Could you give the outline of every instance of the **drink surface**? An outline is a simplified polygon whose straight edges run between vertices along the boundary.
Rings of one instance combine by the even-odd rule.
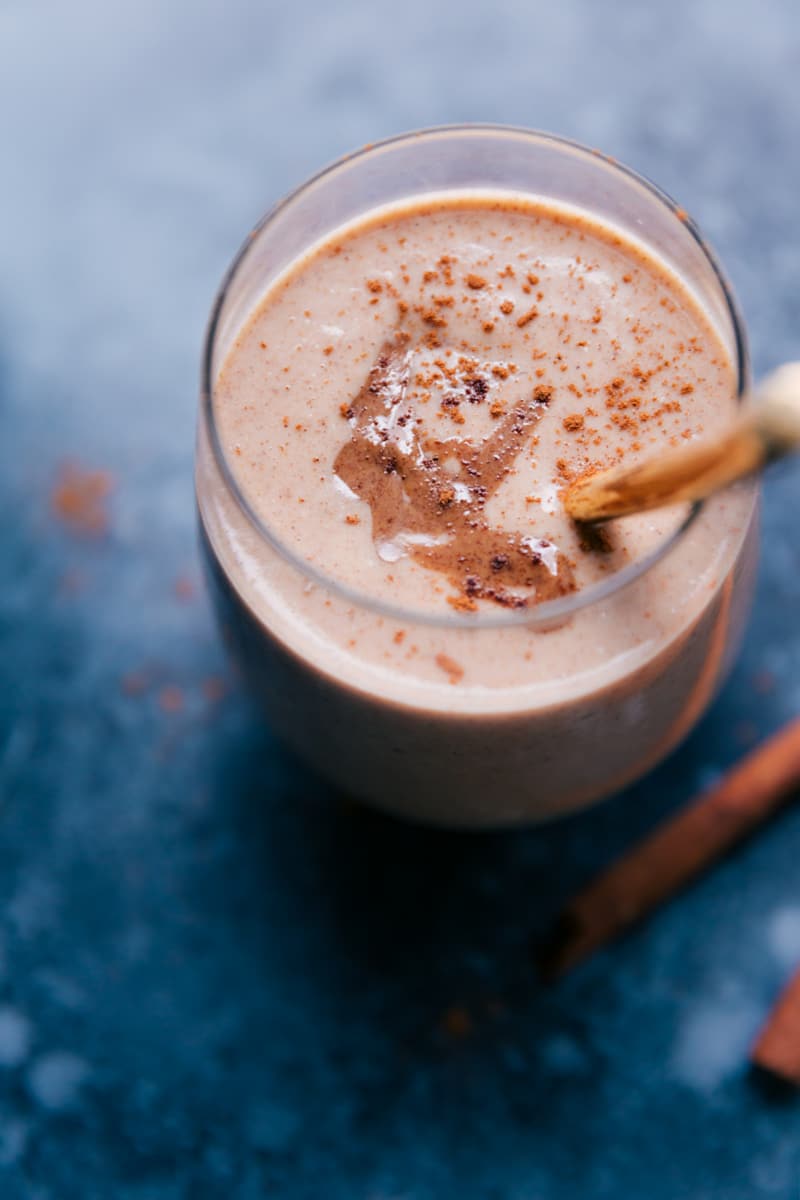
[[[559,493],[575,475],[622,460],[631,461],[723,426],[735,410],[735,373],[726,346],[688,287],[641,244],[581,213],[519,196],[477,194],[418,198],[368,215],[320,242],[274,282],[236,336],[219,373],[212,402],[222,448],[241,492],[271,533],[303,563],[372,600],[459,620],[518,610],[589,587],[655,551],[686,517],[685,510],[666,509],[616,522],[599,538],[580,530],[562,512]],[[732,492],[709,503],[675,550],[620,597],[579,610],[562,627],[544,632],[531,624],[491,630],[424,628],[333,600],[323,587],[260,580],[257,543],[248,531],[246,562],[232,553],[225,567],[245,603],[270,627],[325,672],[352,674],[354,685],[406,699],[405,685],[470,693],[476,707],[509,704],[506,689],[563,684],[589,672],[598,688],[637,661],[656,655],[703,611],[735,556],[751,513],[751,494]],[[247,520],[231,507],[227,524]],[[301,628],[315,631],[304,649]]]

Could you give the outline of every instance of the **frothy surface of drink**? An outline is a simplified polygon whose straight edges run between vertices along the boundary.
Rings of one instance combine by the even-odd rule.
[[[315,569],[369,596],[420,612],[528,607],[585,587],[655,550],[681,521],[686,511],[669,509],[616,522],[599,540],[571,523],[563,512],[559,496],[572,478],[585,471],[630,461],[712,430],[729,419],[735,405],[733,368],[721,340],[686,285],[641,246],[584,215],[527,199],[474,195],[424,199],[371,214],[317,245],[275,282],[241,331],[220,373],[213,403],[222,443],[239,485],[256,513],[288,548]]]

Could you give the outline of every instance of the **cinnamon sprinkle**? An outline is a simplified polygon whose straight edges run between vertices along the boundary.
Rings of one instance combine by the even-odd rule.
[[[478,608],[477,602],[469,597],[460,593],[459,595],[452,595],[447,597],[447,601],[456,611],[465,612],[476,612]]]
[[[184,696],[182,690],[178,687],[174,685],[166,685],[159,691],[158,700],[159,705],[164,712],[171,713],[175,713],[181,710],[184,706]]]
[[[204,699],[211,704],[217,704],[223,699],[227,691],[227,685],[225,680],[219,676],[209,676],[202,681],[201,688]]]
[[[456,684],[463,678],[464,670],[453,658],[444,653],[438,653],[435,658],[436,665],[449,676],[449,680],[451,684]]]
[[[462,1039],[473,1032],[473,1021],[468,1011],[462,1007],[452,1006],[443,1014],[441,1021],[441,1028],[451,1039]]]
[[[106,470],[87,470],[69,462],[62,467],[51,495],[51,506],[55,515],[75,533],[85,536],[99,537],[107,532],[109,524],[107,501],[114,485],[113,476]]]
[[[185,575],[180,575],[175,581],[173,586],[174,594],[179,601],[186,603],[194,599],[196,592],[196,587],[193,579],[189,576]]]
[[[120,679],[120,688],[123,694],[130,697],[138,696],[144,693],[150,685],[150,678],[147,672],[143,670],[129,672]]]

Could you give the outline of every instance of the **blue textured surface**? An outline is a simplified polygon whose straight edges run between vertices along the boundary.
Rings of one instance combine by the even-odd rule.
[[[537,986],[528,949],[571,888],[800,707],[800,472],[786,469],[768,484],[761,586],[744,654],[722,697],[689,742],[650,779],[595,812],[546,830],[505,836],[446,835],[408,828],[343,807],[274,744],[227,672],[201,589],[175,579],[196,579],[191,453],[199,343],[212,291],[244,231],[268,204],[323,162],[357,144],[410,127],[450,120],[498,120],[552,129],[599,146],[656,178],[696,216],[725,260],[747,313],[757,371],[800,353],[800,18],[795,0],[706,0],[432,4],[427,0],[270,5],[151,0],[4,0],[0,5],[2,171],[0,253],[0,571],[0,1195],[5,1200],[190,1200],[212,1197],[336,1200],[796,1199],[800,1193],[800,1105],[772,1103],[746,1075],[746,1048],[782,982],[800,958],[800,813],[793,811],[650,924],[549,992]],[[50,495],[63,460],[114,472],[108,536],[81,540],[52,517]],[[441,1016],[452,1005],[469,1011],[471,1033],[448,1037]]]

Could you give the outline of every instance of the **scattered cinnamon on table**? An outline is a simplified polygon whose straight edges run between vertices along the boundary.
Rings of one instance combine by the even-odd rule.
[[[786,803],[800,786],[800,719],[796,719],[738,763],[716,784],[615,862],[569,902],[558,919],[553,935],[540,958],[541,973],[550,980],[558,978],[597,950],[649,915],[656,907],[687,886],[707,868],[760,827]],[[791,1006],[795,1032],[794,1067],[800,1083],[800,982]]]

